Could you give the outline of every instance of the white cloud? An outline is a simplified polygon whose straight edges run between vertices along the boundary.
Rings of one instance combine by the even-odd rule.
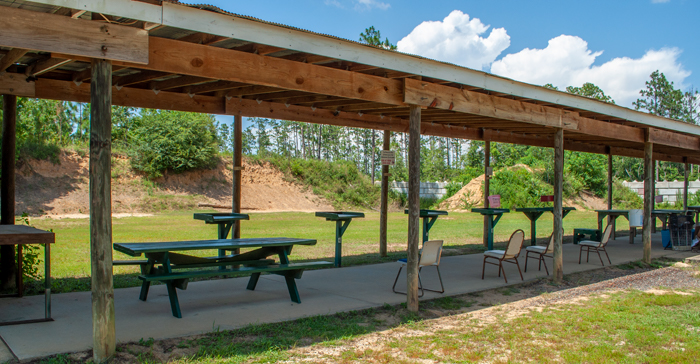
[[[387,10],[390,6],[390,4],[375,0],[355,0],[355,9],[358,10],[369,10],[373,8],[377,8],[383,10]]]
[[[327,5],[335,6],[339,8],[344,8],[344,7],[339,1],[335,0],[324,0],[324,3]]]
[[[576,36],[562,35],[551,40],[545,49],[525,49],[517,53],[509,54],[492,64],[491,72],[502,76],[529,83],[540,85],[551,83],[563,90],[567,86],[580,86],[587,82],[594,83],[615,100],[617,104],[628,107],[639,97],[639,90],[643,89],[651,73],[658,69],[671,81],[675,82],[675,87],[683,89],[683,81],[690,75],[677,60],[681,52],[678,48],[663,48],[659,50],[649,50],[640,58],[635,59],[627,57],[615,58],[599,66],[593,66],[594,60],[604,52],[589,51],[587,42]]]
[[[442,21],[427,21],[420,24],[408,35],[397,43],[398,50],[404,52],[451,63],[479,70],[489,66],[510,44],[510,38],[503,28],[492,29],[487,38],[482,36],[491,26],[483,24],[479,18],[470,19],[469,15],[455,9]]]
[[[651,2],[655,4],[660,3],[667,3],[671,1],[669,0],[652,0]]]

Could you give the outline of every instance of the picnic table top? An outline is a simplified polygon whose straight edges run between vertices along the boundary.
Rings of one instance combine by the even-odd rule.
[[[474,212],[479,213],[483,215],[497,215],[510,212],[510,210],[509,209],[499,208],[472,208],[470,212]]]
[[[526,207],[524,208],[516,208],[515,211],[518,212],[552,212],[554,208],[552,207]],[[572,207],[563,207],[564,212],[565,211],[569,211],[576,210],[576,208]]]
[[[326,218],[326,220],[332,221],[343,220],[349,220],[353,218],[363,218],[365,217],[364,213],[357,212],[341,211],[330,211],[326,212],[316,212],[314,216]]]
[[[162,242],[138,243],[114,243],[113,246],[115,250],[128,255],[136,257],[146,253],[208,249],[222,249],[231,250],[241,248],[249,248],[272,247],[298,245],[314,245],[318,242],[314,239],[304,239],[279,237],[273,238],[254,238],[232,239],[219,239],[188,241]]]
[[[660,209],[651,210],[653,214],[674,214],[676,213],[681,214],[686,212],[683,210],[674,210]],[[595,211],[600,213],[617,214],[628,214],[630,210],[595,210]]]
[[[447,211],[439,210],[419,209],[419,217],[435,217],[443,215],[445,216],[449,215]],[[405,209],[404,213],[407,214],[409,213],[409,209]]]
[[[0,225],[0,245],[19,245],[55,243],[55,233],[34,228],[26,225]]]
[[[194,219],[203,220],[208,224],[217,223],[222,223],[235,221],[240,220],[249,220],[249,214],[231,213],[194,213]]]

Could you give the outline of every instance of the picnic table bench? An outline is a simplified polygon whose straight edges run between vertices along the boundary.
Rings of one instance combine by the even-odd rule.
[[[295,280],[301,278],[304,269],[328,267],[333,265],[329,262],[317,262],[291,263],[288,257],[295,245],[315,245],[317,240],[286,238],[272,238],[223,239],[188,241],[144,243],[114,243],[113,246],[116,251],[135,257],[146,255],[147,262],[142,269],[142,273],[138,278],[142,280],[142,284],[139,299],[146,302],[151,282],[160,281],[166,284],[173,316],[180,318],[182,317],[176,289],[186,290],[189,279],[218,276],[235,275],[251,275],[246,289],[254,290],[262,273],[271,273],[284,276],[291,300],[297,303],[301,303]],[[243,248],[255,248],[243,253],[223,256],[201,257],[178,253],[195,250],[233,250]],[[268,258],[275,255],[279,256],[279,262]],[[208,268],[230,266],[222,270]]]

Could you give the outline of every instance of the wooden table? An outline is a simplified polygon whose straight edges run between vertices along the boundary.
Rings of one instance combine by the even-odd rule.
[[[17,245],[17,284],[18,294],[2,295],[1,297],[23,297],[23,291],[22,260],[23,259],[22,248],[25,245],[31,245],[35,244],[44,245],[45,249],[45,255],[44,259],[45,267],[45,317],[42,319],[35,319],[5,322],[0,322],[0,326],[39,322],[54,321],[51,317],[51,282],[50,267],[50,244],[55,244],[55,233],[41,230],[25,225],[0,225],[0,245]]]
[[[421,209],[419,212],[419,217],[422,218],[423,224],[423,230],[422,241],[423,243],[429,240],[429,232],[433,225],[436,221],[439,216],[448,216],[448,211],[437,210]],[[409,209],[405,209],[405,214],[409,213]]]
[[[145,271],[139,278],[143,281],[139,299],[146,301],[151,281],[161,281],[166,283],[173,316],[182,318],[176,288],[186,289],[189,278],[221,276],[236,274],[251,275],[247,288],[254,291],[261,273],[268,272],[284,276],[291,300],[300,304],[300,297],[294,280],[300,278],[305,269],[332,266],[329,262],[290,263],[288,256],[295,245],[315,245],[317,240],[286,238],[272,238],[221,239],[190,241],[143,243],[114,243],[113,246],[116,251],[135,257],[145,255],[148,261]],[[253,248],[253,250],[238,254],[202,258],[181,253],[194,250],[233,250],[242,248]],[[229,264],[234,267],[225,270],[205,269]],[[279,256],[279,263],[267,258],[275,255]]]
[[[335,261],[334,263],[336,267],[342,267],[342,237],[353,218],[365,218],[364,213],[357,212],[337,211],[333,212],[316,212],[314,216],[326,218],[326,221],[335,221],[336,223],[335,236],[336,234],[335,243]]]
[[[486,219],[487,225],[487,246],[488,250],[493,250],[493,230],[496,225],[501,218],[504,213],[510,212],[510,209],[492,208],[473,208],[470,212],[477,212],[489,218]]]
[[[541,216],[545,212],[553,212],[553,207],[534,207],[532,208],[516,208],[515,210],[518,212],[523,212],[530,221],[531,223],[531,245],[534,246],[536,245],[536,222]],[[562,218],[566,217],[568,213],[576,209],[573,207],[563,207]]]

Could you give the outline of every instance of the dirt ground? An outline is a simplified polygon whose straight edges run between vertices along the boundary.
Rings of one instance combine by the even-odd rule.
[[[195,208],[200,204],[207,204],[225,206],[230,210],[232,195],[232,161],[222,160],[215,169],[195,171],[178,174],[166,174],[152,182],[143,175],[135,173],[130,167],[126,157],[112,156],[112,205],[114,214],[139,214],[179,208]],[[27,213],[33,216],[47,215],[52,217],[81,216],[89,212],[89,181],[88,177],[89,157],[72,151],[63,151],[59,157],[60,164],[37,160],[25,161],[18,165],[16,188],[17,214]],[[244,161],[242,176],[242,211],[306,211],[333,210],[332,206],[325,200],[294,183],[286,181],[280,171],[268,165],[252,164]]]

